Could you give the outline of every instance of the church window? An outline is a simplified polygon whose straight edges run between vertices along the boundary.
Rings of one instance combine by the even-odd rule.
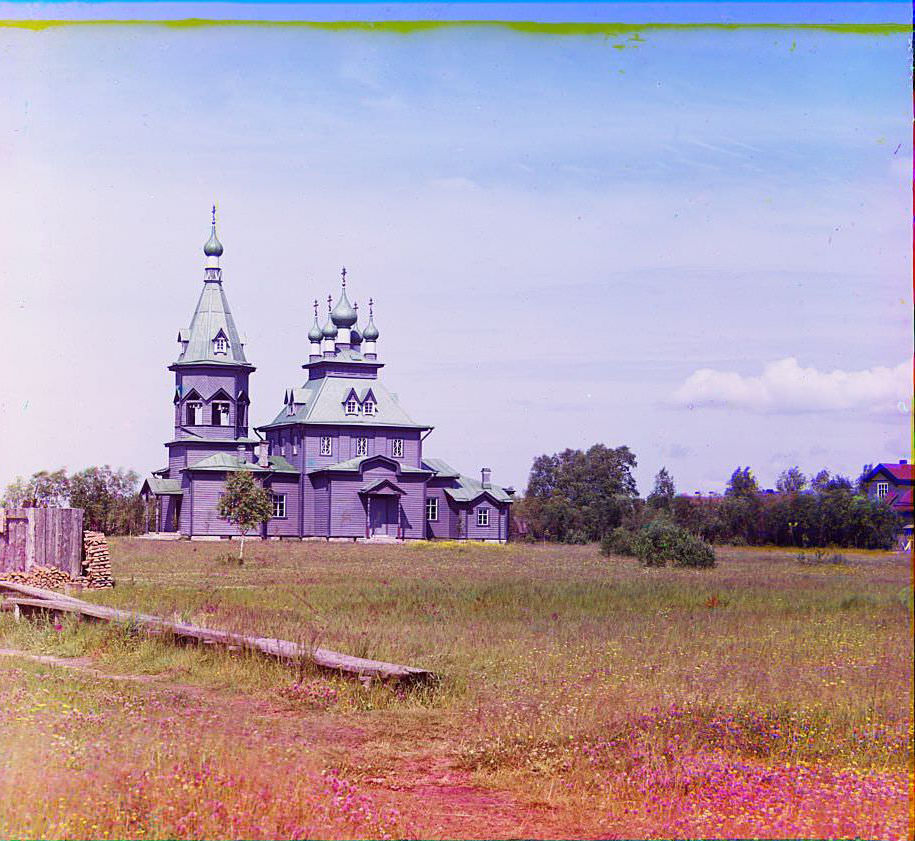
[[[361,437],[356,440],[356,451],[355,455],[358,457],[368,455],[368,439],[364,437]]]
[[[212,414],[211,423],[215,426],[229,426],[229,418],[230,404],[227,402],[214,402],[212,405]]]
[[[324,456],[328,456],[332,455],[332,440],[331,436],[322,436],[320,440],[320,455]]]
[[[365,415],[372,416],[375,414],[375,403],[371,399],[367,399],[363,404],[363,412]]]
[[[286,518],[286,494],[272,494],[273,510],[273,518]]]
[[[214,340],[214,352],[217,354],[227,354],[228,350],[228,342],[225,337],[221,335]]]
[[[186,421],[187,425],[203,425],[203,404],[199,401],[189,401],[186,405]]]
[[[399,458],[404,456],[404,443],[403,439],[392,439],[392,455]]]
[[[346,414],[357,414],[358,410],[358,404],[356,400],[351,398],[346,401],[345,408]]]
[[[487,507],[482,507],[477,510],[477,527],[488,527],[490,523],[490,511]]]
[[[876,495],[877,499],[882,499],[889,494],[889,482],[878,482],[876,485]]]
[[[426,498],[426,520],[432,522],[438,521],[438,499],[433,497]]]

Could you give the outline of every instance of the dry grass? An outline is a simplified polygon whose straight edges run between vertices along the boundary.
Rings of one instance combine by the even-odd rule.
[[[131,716],[130,743],[139,758],[152,751],[159,764],[129,761],[116,737],[129,723],[105,712],[105,732],[85,736],[97,751],[112,750],[126,782],[94,764],[108,803],[121,802],[137,774],[150,773],[150,790],[131,817],[113,810],[91,834],[198,837],[309,834],[511,834],[512,823],[498,820],[492,802],[457,826],[437,823],[428,815],[429,792],[415,799],[407,793],[436,769],[429,786],[442,798],[448,780],[509,795],[522,833],[679,836],[903,836],[907,831],[907,770],[912,741],[911,588],[909,558],[887,553],[845,552],[845,564],[801,564],[793,551],[720,548],[715,570],[641,570],[632,559],[602,558],[593,547],[424,544],[403,547],[283,543],[252,544],[241,567],[224,544],[113,540],[115,591],[91,595],[98,601],[211,625],[324,645],[344,652],[428,667],[445,678],[436,689],[407,693],[327,678],[248,656],[171,645],[107,626],[66,623],[60,628],[0,622],[0,645],[69,656],[90,656],[107,671],[159,675],[212,692],[229,688],[261,726],[251,749],[240,753],[232,738],[231,717],[202,724],[191,714],[170,739],[154,725],[175,703],[151,685],[131,690],[163,710]],[[0,776],[0,834],[79,836],[78,824],[25,818],[34,813],[81,814],[68,793],[63,812],[27,783],[30,770],[48,762],[55,784],[67,779],[65,767],[37,747],[33,734],[61,719],[59,712],[21,720],[9,713],[0,728],[22,773]],[[197,825],[163,813],[161,800],[172,768],[204,776],[207,798],[246,818],[234,824],[212,810]],[[71,676],[38,679],[39,672],[20,666],[1,692],[6,711],[35,703],[37,689],[59,684],[74,699],[95,691]],[[299,751],[289,729],[305,724],[325,734]],[[278,805],[253,808],[256,787],[267,787]],[[203,760],[182,752],[205,732]],[[280,806],[292,801],[301,808],[288,816]],[[352,785],[373,794],[362,802]]]

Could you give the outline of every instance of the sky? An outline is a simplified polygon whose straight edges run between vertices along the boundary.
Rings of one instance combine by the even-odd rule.
[[[523,489],[534,456],[599,443],[635,451],[639,489],[648,494],[656,471],[666,465],[681,492],[721,491],[735,466],[749,465],[766,487],[788,466],[858,475],[863,464],[911,457],[912,342],[910,37],[798,29],[651,29],[617,36],[532,34],[497,26],[446,27],[409,33],[300,27],[124,25],[27,29],[0,26],[0,344],[6,363],[0,382],[0,485],[38,470],[106,464],[146,473],[163,465],[171,429],[177,330],[188,325],[201,288],[210,204],[217,202],[224,287],[256,371],[251,380],[252,420],[265,424],[281,409],[284,390],[303,381],[313,300],[337,293],[343,264],[351,298],[374,301],[383,379],[414,419],[435,425],[424,450],[473,476],[486,464],[498,483]],[[397,18],[631,20],[907,20],[906,4],[666,4],[461,5],[252,7],[235,4],[0,4],[0,18],[33,17]]]

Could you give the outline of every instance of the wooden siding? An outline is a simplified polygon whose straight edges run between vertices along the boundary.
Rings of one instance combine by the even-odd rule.
[[[81,573],[84,513],[82,509],[40,508],[4,509],[0,512],[0,571],[27,570],[35,566],[54,566],[74,577]]]
[[[439,502],[438,509],[438,520],[433,522],[426,521],[426,536],[438,539],[453,539],[457,537],[457,510],[450,498],[444,493],[444,489],[441,485],[437,486],[430,482],[426,489],[426,498],[436,498]],[[422,515],[425,517],[425,507]]]
[[[274,477],[267,486],[269,491],[276,494],[286,494],[286,517],[281,519],[272,518],[267,522],[266,531],[267,536],[299,536],[299,484],[296,477],[285,478],[281,479]]]
[[[195,476],[191,483],[191,502],[192,518],[191,535],[211,535],[228,536],[241,534],[237,528],[225,519],[218,516],[217,512],[219,499],[224,489],[224,475],[219,474],[212,476]],[[259,534],[259,530],[255,529],[248,535]]]

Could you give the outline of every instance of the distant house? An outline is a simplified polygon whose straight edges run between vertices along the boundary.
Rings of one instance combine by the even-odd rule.
[[[913,486],[915,486],[915,469],[903,458],[896,464],[881,463],[874,466],[866,473],[862,480],[862,488],[869,498],[880,500],[886,500],[892,508],[910,522],[913,515]]]

